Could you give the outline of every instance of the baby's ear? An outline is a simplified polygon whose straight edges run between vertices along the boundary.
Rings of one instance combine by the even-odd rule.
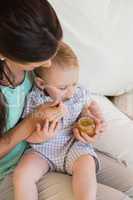
[[[39,89],[44,90],[45,86],[45,84],[44,80],[38,77],[35,77],[35,83]]]

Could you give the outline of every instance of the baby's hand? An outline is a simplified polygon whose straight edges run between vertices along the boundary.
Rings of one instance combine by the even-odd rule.
[[[55,136],[56,136],[58,132],[57,131],[59,128],[58,122],[56,121],[48,122],[50,121],[46,120],[42,128],[40,124],[38,124],[36,125],[36,129],[32,134],[30,137],[28,137],[26,141],[30,143],[41,143],[45,142],[49,140]]]
[[[104,132],[105,130],[106,125],[104,120],[103,117],[101,110],[98,104],[96,103],[98,102],[92,101],[89,106],[88,104],[83,110],[81,114],[81,117],[86,117],[94,120],[95,124],[95,134],[92,134],[94,135],[90,137],[88,133],[86,131],[86,133],[80,130],[76,127],[73,128],[73,133],[76,139],[81,141],[85,143],[95,143],[97,139],[100,135],[100,134]]]
[[[97,138],[97,134],[96,134],[92,137],[91,137],[86,133],[79,130],[78,128],[74,127],[73,129],[73,133],[76,139],[84,143],[95,143],[95,142]]]
[[[96,101],[92,101],[89,105],[85,106],[85,107],[82,112],[81,115],[81,117],[87,117],[92,118],[95,122],[96,128],[95,130],[96,134],[99,134],[104,132],[106,127],[106,124],[104,119],[103,116],[102,112],[99,106]]]

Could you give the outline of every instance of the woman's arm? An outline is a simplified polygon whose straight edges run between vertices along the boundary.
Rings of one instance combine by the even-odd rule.
[[[3,136],[0,137],[0,159],[10,152],[17,144],[24,140],[25,140],[31,135],[35,128],[37,122],[38,123],[42,123],[42,121],[44,120],[40,119],[39,113],[42,109],[44,114],[47,106],[48,108],[49,106],[50,105],[46,104],[43,106],[39,106],[40,109],[36,109],[36,111],[32,113],[27,115],[24,119],[13,128],[8,131],[6,132],[8,133],[4,133]],[[44,116],[45,118],[45,113]]]
[[[11,151],[16,145],[22,141],[27,139],[34,131],[37,123],[39,123],[42,125],[44,124],[44,120],[48,119],[50,121],[56,120],[57,122],[62,116],[64,108],[62,104],[61,103],[56,107],[55,105],[57,104],[50,103],[46,103],[37,107],[34,112],[31,113],[27,115],[27,117],[20,122],[17,126],[11,129],[1,137],[0,138],[0,158],[1,158]]]
[[[0,138],[0,159],[7,154],[19,143],[24,140],[33,132],[34,128],[33,124],[34,124],[33,118],[29,116],[29,117],[26,118],[19,123],[16,127],[11,129],[1,137]]]

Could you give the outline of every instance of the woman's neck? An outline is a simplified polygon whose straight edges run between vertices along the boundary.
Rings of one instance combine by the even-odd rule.
[[[25,71],[21,69],[14,65],[11,64],[13,63],[11,63],[6,60],[7,70],[5,66],[5,69],[6,73],[13,84],[14,88],[15,87],[21,83],[24,79],[25,72],[23,72]],[[9,84],[7,80],[7,84],[4,85],[11,86],[12,87],[12,85],[10,85],[10,82]]]

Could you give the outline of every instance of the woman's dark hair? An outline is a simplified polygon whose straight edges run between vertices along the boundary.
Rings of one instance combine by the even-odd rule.
[[[0,3],[0,53],[1,55],[17,62],[22,63],[38,62],[47,60],[52,57],[55,53],[58,47],[60,41],[62,37],[62,31],[61,26],[54,10],[47,0],[1,0]],[[0,95],[0,120],[1,132],[5,125],[5,121],[6,117],[3,100],[3,95]],[[6,62],[1,61],[0,64],[0,78],[2,77],[2,73]]]

